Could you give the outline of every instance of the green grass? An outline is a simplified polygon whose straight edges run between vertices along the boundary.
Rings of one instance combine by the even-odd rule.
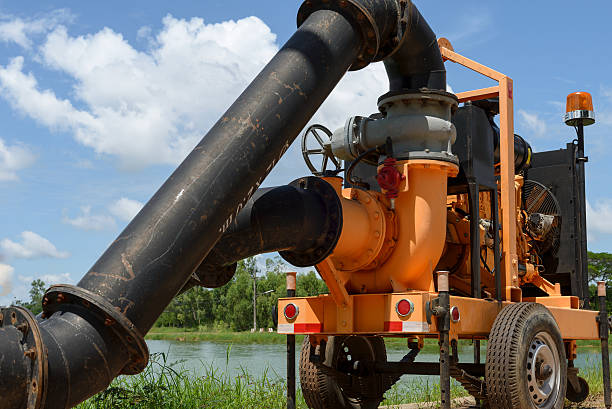
[[[239,376],[233,377],[209,365],[204,364],[204,375],[200,376],[191,371],[180,369],[180,363],[168,364],[166,353],[152,354],[150,363],[142,373],[134,376],[122,376],[113,381],[109,388],[79,405],[78,409],[106,409],[110,408],[123,409],[133,408],[138,409],[189,409],[193,408],[238,409],[246,408],[261,409],[286,408],[286,384],[284,379],[267,369],[261,376],[256,377],[243,370]],[[433,379],[417,379],[412,382],[397,384],[386,393],[383,405],[395,405],[436,400],[439,395],[439,384]],[[467,395],[457,382],[453,382],[451,391],[453,398]],[[300,390],[298,386],[296,400],[297,408],[303,409],[307,408]]]
[[[140,374],[129,377],[122,376],[115,380],[107,390],[93,397],[77,407],[81,409],[134,408],[139,409],[152,408],[174,409],[185,408],[217,408],[221,409],[238,408],[284,408],[285,384],[279,379],[275,379],[266,372],[260,377],[256,378],[244,371],[238,376],[233,378],[211,366],[204,365],[204,376],[198,376],[191,372],[176,368],[180,365],[167,365],[166,354],[153,354],[150,365]],[[300,395],[301,407],[306,408]]]

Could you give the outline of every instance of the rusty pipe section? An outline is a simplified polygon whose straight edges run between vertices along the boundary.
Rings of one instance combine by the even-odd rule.
[[[12,376],[12,370],[2,374],[3,382],[2,390],[21,395],[34,391],[38,403],[19,405],[30,408],[69,408],[104,389],[117,375],[138,373],[148,362],[148,352],[143,336],[186,282],[293,140],[348,69],[352,66],[363,48],[361,37],[351,18],[332,10],[316,10],[307,17],[296,32],[208,133],[76,286],[54,286],[46,293],[41,321],[29,328],[40,333],[34,342],[40,353],[36,356],[47,368],[47,382],[34,384]],[[15,351],[16,344],[2,340],[0,344],[0,362],[31,359]],[[12,330],[6,330],[10,339],[20,336]],[[6,408],[10,401],[2,397],[0,408]],[[15,365],[15,372],[24,366]]]
[[[219,287],[230,281],[235,272],[237,261],[259,254],[278,251],[283,258],[295,266],[302,267],[315,265],[323,260],[333,251],[342,230],[342,208],[338,197],[333,187],[323,179],[316,177],[304,177],[284,186],[258,189],[194,273],[181,292],[197,285],[209,288]]]

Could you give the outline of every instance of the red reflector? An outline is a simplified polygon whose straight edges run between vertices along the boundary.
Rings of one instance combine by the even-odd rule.
[[[302,324],[295,324],[294,327],[294,332],[297,333],[318,333],[322,332],[323,328],[322,324],[318,323],[306,323]]]
[[[404,317],[409,315],[413,312],[414,308],[414,306],[412,302],[406,299],[401,299],[403,300],[398,301],[396,305],[396,311],[399,316]]]
[[[455,323],[460,321],[460,312],[458,308],[459,307],[453,306],[450,311],[451,319]]]
[[[295,304],[291,303],[286,305],[284,309],[284,313],[285,317],[289,320],[295,319],[297,316],[299,311],[298,307]]]

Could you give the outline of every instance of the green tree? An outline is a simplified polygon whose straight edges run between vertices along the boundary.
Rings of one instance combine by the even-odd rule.
[[[35,316],[42,312],[42,300],[47,286],[41,279],[36,279],[31,282],[31,287],[29,293],[30,299],[26,302],[20,300],[16,300],[15,304],[29,309]]]
[[[257,276],[257,324],[259,328],[266,328],[273,327],[273,315],[278,302],[278,298],[286,296],[286,272],[292,269],[279,257],[266,259],[265,271],[260,271],[257,265],[256,259],[252,257],[238,262],[236,273],[230,282],[224,286],[213,289],[195,287],[175,298],[165,310],[156,322],[157,326],[194,328],[203,327],[228,328],[235,331],[245,331],[253,327],[253,277]],[[299,274],[297,281],[297,296],[314,296],[328,292],[327,287],[313,270],[305,274]]]
[[[612,285],[609,284],[612,277],[612,254],[605,252],[598,253],[588,252],[588,269],[589,291],[591,300],[590,305],[591,309],[595,310],[599,310],[599,303],[597,295],[597,281],[606,281],[607,293],[606,301],[608,314],[612,313]]]
[[[315,272],[311,270],[307,273],[298,275],[296,286],[296,295],[299,297],[316,296],[320,294],[324,294],[329,292],[327,286],[323,280],[319,278]]]

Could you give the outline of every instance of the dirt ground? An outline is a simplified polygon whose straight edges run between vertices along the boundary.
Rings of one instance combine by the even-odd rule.
[[[574,404],[566,406],[567,409],[600,409],[605,408],[603,398],[603,394],[599,396],[591,396],[585,401],[580,404]],[[432,409],[440,407],[438,402],[431,402],[429,403],[422,403],[380,407],[380,409]],[[461,398],[453,400],[452,408],[459,409],[467,409],[474,406],[475,402],[470,396],[469,398]]]

